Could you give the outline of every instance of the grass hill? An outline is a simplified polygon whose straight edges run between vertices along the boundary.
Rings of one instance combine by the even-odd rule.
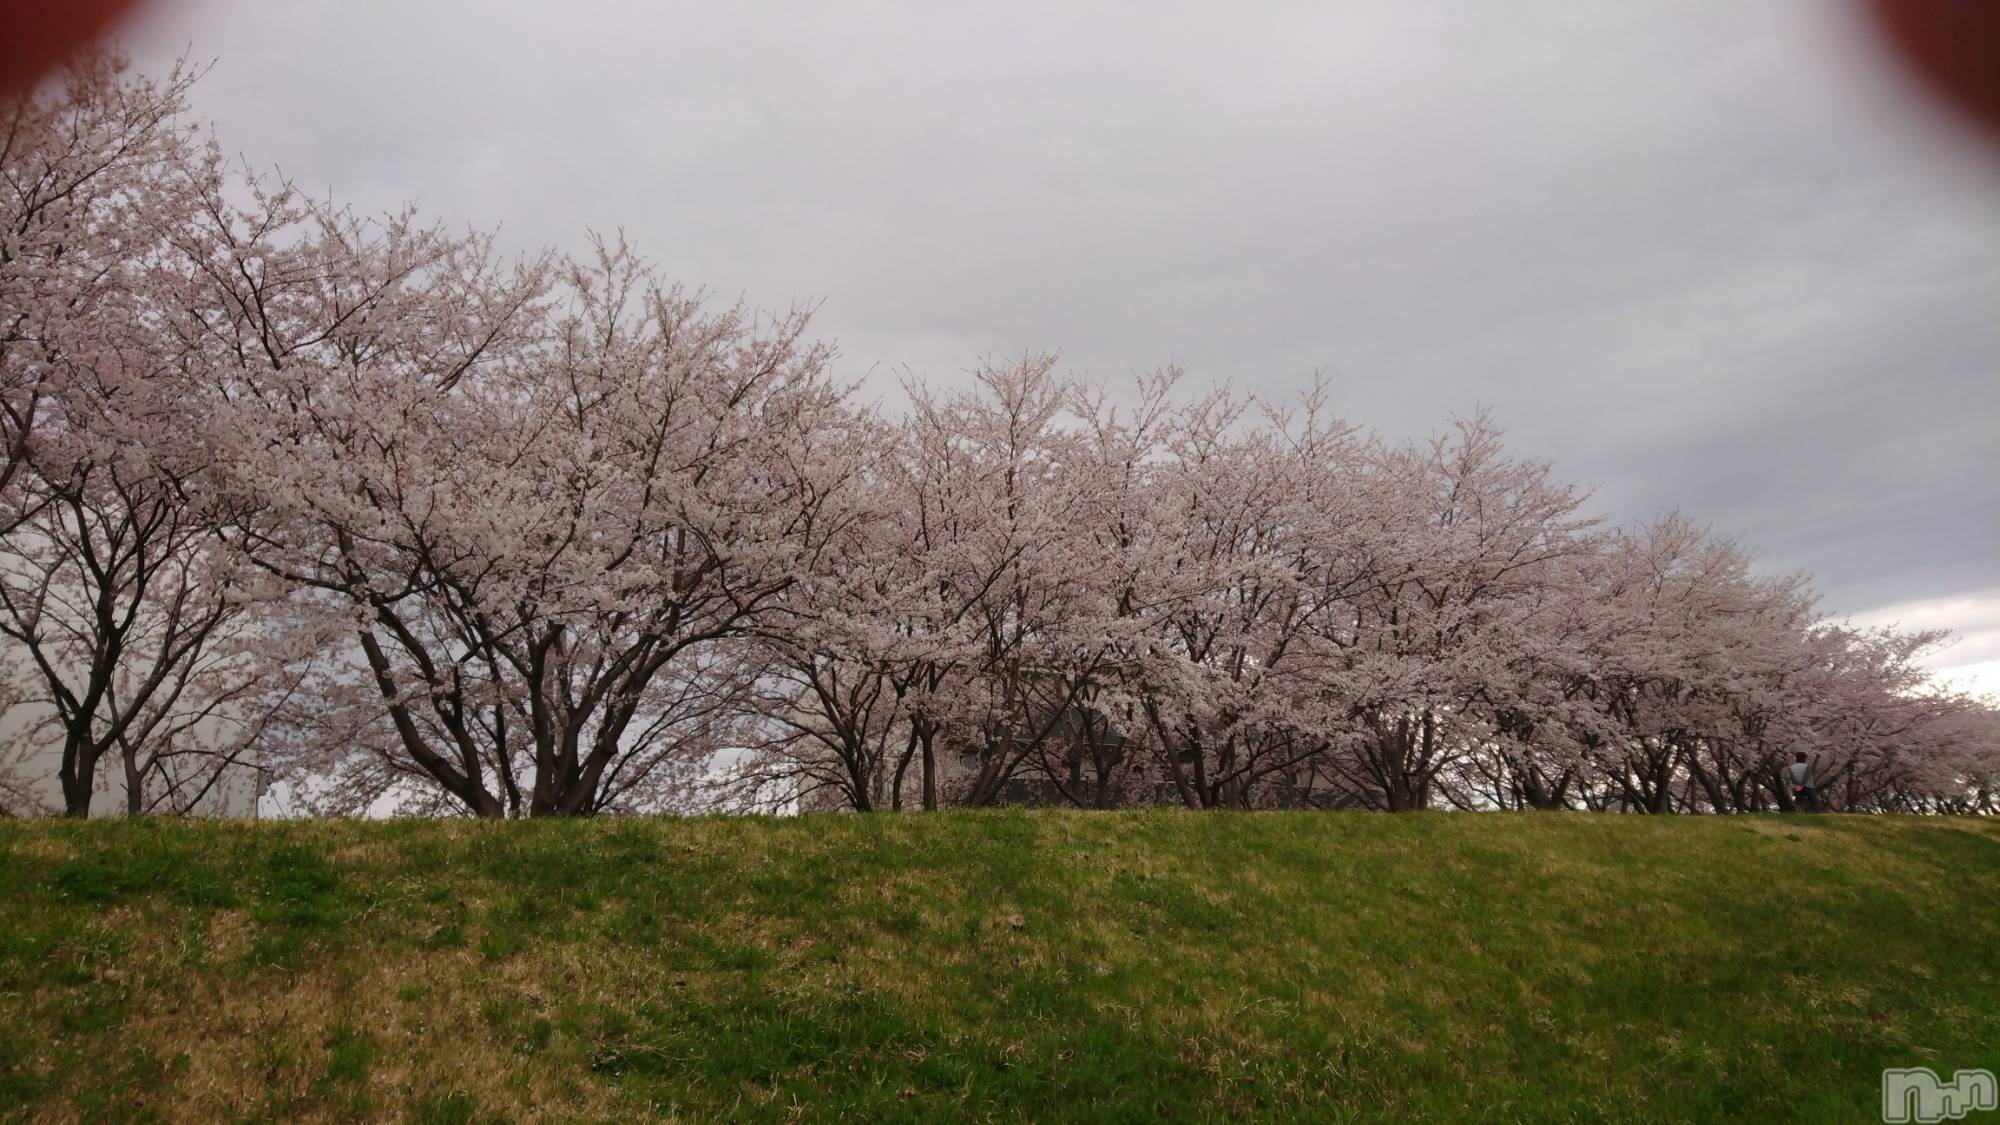
[[[527,823],[220,823],[0,821],[0,1120],[628,1120],[636,1117],[897,1120],[1420,1119],[1879,1120],[1879,1072],[1887,1066],[2000,1067],[2000,823],[1967,820],[1842,817],[1645,818],[1584,815],[1009,813]]]

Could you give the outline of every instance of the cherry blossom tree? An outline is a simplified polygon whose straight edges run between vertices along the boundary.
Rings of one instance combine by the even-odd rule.
[[[0,637],[11,643],[12,687],[23,743],[55,745],[63,806],[70,815],[87,815],[105,758],[122,762],[127,812],[190,810],[255,751],[273,694],[286,690],[292,655],[260,629],[260,608],[282,592],[246,572],[217,532],[225,506],[201,478],[209,458],[199,408],[183,393],[191,355],[162,325],[175,288],[160,271],[174,235],[187,226],[201,197],[185,172],[211,163],[214,152],[181,117],[191,74],[179,69],[162,85],[124,76],[122,59],[106,54],[77,63],[54,91],[14,98],[4,111],[12,123],[0,154],[0,225],[0,420],[7,451],[0,473]]]
[[[100,350],[118,351],[117,339],[101,330],[139,315],[136,278],[161,231],[181,218],[186,201],[174,192],[169,168],[199,146],[195,127],[185,119],[186,96],[197,75],[182,66],[160,82],[127,75],[124,57],[100,52],[75,61],[47,91],[16,93],[0,103],[0,495],[26,467],[45,416],[70,379],[103,373]],[[33,503],[15,495],[0,513],[0,533],[28,518]]]
[[[376,778],[423,777],[475,816],[574,814],[645,805],[645,785],[668,765],[720,750],[748,679],[731,651],[840,537],[852,417],[827,375],[828,349],[806,341],[803,313],[765,319],[743,308],[709,313],[699,297],[665,285],[623,244],[600,244],[593,258],[497,267],[485,246],[396,226],[370,233],[337,217],[317,215],[320,229],[294,249],[272,244],[264,216],[221,227],[207,250],[235,257],[245,282],[215,314],[233,317],[228,337],[260,341],[227,403],[243,443],[232,470],[240,489],[287,498],[237,527],[237,541],[255,562],[339,615],[354,640],[344,675],[326,685],[394,733],[366,740]]]

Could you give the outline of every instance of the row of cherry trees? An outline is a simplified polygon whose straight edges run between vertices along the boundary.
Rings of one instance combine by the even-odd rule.
[[[1930,689],[1918,662],[1942,636],[1855,629],[1820,619],[1802,578],[1760,576],[1742,550],[1675,515],[1614,531],[1579,513],[1584,498],[1538,462],[1509,457],[1487,418],[1470,418],[1428,444],[1392,445],[1333,420],[1316,394],[1285,410],[1221,392],[1182,397],[1173,372],[1149,379],[1123,407],[1038,358],[981,370],[974,390],[941,399],[918,386],[909,418],[884,427],[840,569],[797,592],[801,621],[764,641],[776,734],[740,772],[750,795],[826,790],[854,809],[993,803],[1011,792],[1089,808],[1161,800],[1194,807],[1553,808],[1729,812],[1792,807],[1785,766],[1805,751],[1824,804],[1841,809],[1991,810],[2000,762],[1994,711],[1982,702]]]
[[[1119,394],[1063,376],[1049,356],[990,365],[960,394],[915,385],[894,415],[859,408],[801,315],[718,308],[663,281],[620,240],[516,261],[403,214],[370,220],[232,166],[185,112],[190,73],[139,81],[100,57],[51,90],[7,104],[0,127],[0,654],[26,736],[0,752],[0,805],[9,804],[6,755],[55,744],[64,806],[75,815],[115,785],[128,811],[187,810],[246,761],[285,777],[299,808],[333,812],[393,807],[499,817],[807,801],[870,809],[994,803],[1023,793],[1091,808],[1162,799],[1197,807],[1512,807],[1734,812],[1788,806],[1781,766],[1804,750],[1834,808],[1991,811],[2000,737],[1990,706],[1928,688],[1917,662],[1940,637],[1854,630],[1819,619],[1801,579],[1759,576],[1739,549],[1674,516],[1620,531],[1601,527],[1544,464],[1511,457],[1483,416],[1428,444],[1393,445],[1335,420],[1318,394],[1279,407],[1160,373]]]

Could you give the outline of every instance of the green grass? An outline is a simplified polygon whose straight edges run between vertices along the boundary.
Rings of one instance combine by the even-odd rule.
[[[483,824],[426,822],[265,824],[0,821],[0,1120],[116,1120],[792,1120],[1876,1120],[1883,1067],[2000,1067],[2000,823],[1847,817],[1646,818],[1574,815],[1193,814],[1161,811]]]

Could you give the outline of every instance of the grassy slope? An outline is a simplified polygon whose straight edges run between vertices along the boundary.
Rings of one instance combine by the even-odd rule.
[[[552,823],[72,824],[0,821],[0,1119],[623,1119],[650,1112],[688,1117],[1153,1119],[1157,1117],[1874,1120],[1883,1066],[2000,1067],[2000,823],[1882,818],[1628,818],[1563,815],[1006,814]]]

